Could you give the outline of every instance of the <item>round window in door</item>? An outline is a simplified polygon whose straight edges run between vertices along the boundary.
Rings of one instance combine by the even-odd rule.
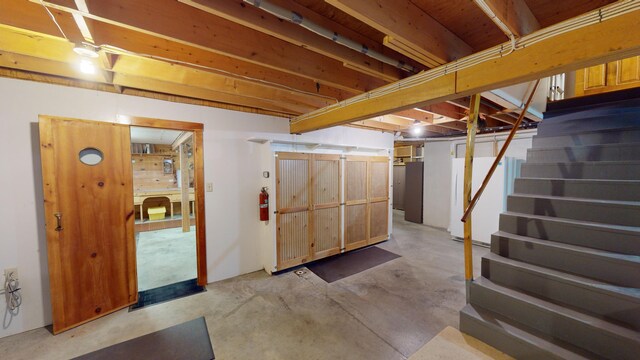
[[[80,151],[79,155],[79,159],[82,163],[86,165],[93,166],[99,164],[103,159],[103,153],[98,149],[89,147],[84,149]]]

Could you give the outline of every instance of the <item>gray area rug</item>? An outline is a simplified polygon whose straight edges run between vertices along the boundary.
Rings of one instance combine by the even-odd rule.
[[[363,249],[356,250],[317,261],[306,265],[308,269],[327,282],[330,283],[352,275],[356,274],[400,257],[401,256],[375,246],[371,246]]]
[[[121,359],[134,360],[140,359],[169,360],[210,360],[215,358],[204,316],[196,319],[136,338],[117,344],[81,356],[74,359],[91,360]]]

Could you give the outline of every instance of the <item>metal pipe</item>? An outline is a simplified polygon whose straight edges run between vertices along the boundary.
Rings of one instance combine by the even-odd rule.
[[[335,32],[325,28],[304,17],[300,14],[294,11],[288,10],[264,0],[243,0],[243,1],[263,10],[283,20],[289,21],[321,36],[351,49],[362,53],[370,57],[410,73],[417,73],[418,69],[401,61],[394,59],[374,50],[368,48],[366,45],[360,44]]]

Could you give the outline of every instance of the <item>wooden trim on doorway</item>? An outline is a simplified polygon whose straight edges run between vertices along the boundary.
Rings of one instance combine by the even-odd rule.
[[[204,182],[204,160],[203,133],[204,125],[200,123],[158,119],[152,118],[118,115],[117,120],[118,123],[125,124],[132,126],[176,130],[193,131],[194,171],[194,181],[196,232],[197,275],[197,284],[201,286],[206,286],[208,282],[207,272],[206,249],[206,236],[204,194],[205,187]]]

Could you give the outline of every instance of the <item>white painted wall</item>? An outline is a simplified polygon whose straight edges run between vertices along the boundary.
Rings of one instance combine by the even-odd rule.
[[[205,193],[207,237],[207,265],[209,281],[215,281],[262,269],[261,245],[272,240],[266,225],[258,220],[257,198],[260,188],[269,182],[262,177],[262,170],[268,170],[271,152],[268,146],[246,141],[252,137],[383,148],[391,149],[394,143],[392,135],[351,128],[334,128],[297,136],[288,134],[288,121],[284,119],[123,95],[4,78],[0,78],[0,160],[3,164],[0,179],[0,188],[3,204],[0,208],[0,272],[5,268],[18,267],[23,297],[21,311],[6,327],[5,300],[0,297],[0,314],[5,320],[0,329],[0,337],[6,336],[50,324],[51,316],[43,214],[42,191],[37,123],[38,115],[43,114],[112,122],[119,114],[204,123],[204,144],[205,182],[212,182],[214,191]]]
[[[424,175],[423,224],[439,228],[448,229],[450,223],[451,201],[451,159],[456,158],[464,158],[466,149],[466,137],[426,141],[424,149]],[[498,151],[503,145],[508,133],[492,134],[480,135],[476,136],[475,157],[491,157],[496,156]],[[532,138],[537,130],[525,130],[517,133],[504,156],[522,159],[526,159],[526,154],[532,143]],[[486,174],[474,173],[474,177],[484,178]]]

